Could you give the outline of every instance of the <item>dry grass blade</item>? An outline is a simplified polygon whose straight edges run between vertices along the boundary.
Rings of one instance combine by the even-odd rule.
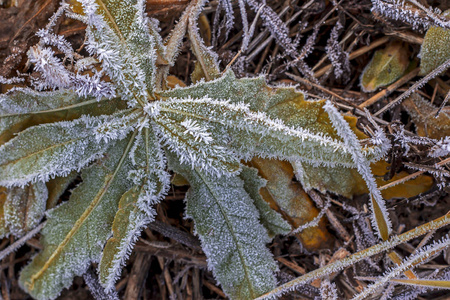
[[[425,84],[426,83],[446,70],[450,67],[450,59],[446,61],[434,70],[418,81],[406,91],[399,96],[381,109],[374,114],[374,116],[378,116],[386,111],[390,109],[394,106],[399,104],[399,103],[410,95]]]
[[[299,286],[307,283],[313,280],[341,270],[356,263],[357,262],[392,248],[407,241],[420,236],[432,230],[434,230],[450,224],[450,214],[447,214],[439,218],[423,225],[417,227],[401,235],[391,237],[390,239],[374,246],[356,253],[348,257],[323,267],[310,272],[289,282],[278,287],[270,292],[258,297],[257,300],[268,299],[274,299],[294,289]]]
[[[443,289],[450,289],[450,281],[446,280],[437,280],[417,279],[399,279],[395,278],[390,280],[391,282],[396,283],[407,285],[426,287],[432,288]]]
[[[416,265],[420,264],[428,260],[430,257],[446,248],[450,245],[450,239],[448,238],[427,247],[423,250],[409,258],[399,266],[390,271],[383,277],[367,287],[360,293],[351,300],[360,300],[366,298],[390,281],[390,279],[397,277],[401,273]]]

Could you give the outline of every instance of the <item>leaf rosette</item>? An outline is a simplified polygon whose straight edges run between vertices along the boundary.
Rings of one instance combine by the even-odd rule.
[[[203,42],[198,33],[197,19],[205,1],[192,1],[167,40],[163,44],[156,22],[145,15],[144,1],[80,0],[81,7],[63,8],[69,15],[86,23],[86,47],[93,60],[101,63],[101,71],[83,79],[90,83],[91,89],[79,89],[80,76],[67,68],[48,51],[30,51],[36,65],[45,60],[52,64],[40,69],[42,77],[35,82],[35,89],[50,87],[56,90],[47,92],[16,88],[0,96],[0,184],[11,190],[23,188],[45,188],[43,183],[80,172],[82,181],[72,192],[70,200],[47,212],[48,221],[42,232],[43,249],[21,273],[20,285],[36,299],[55,299],[63,288],[70,286],[74,277],[85,273],[91,262],[99,263],[99,279],[106,292],[112,292],[125,262],[142,229],[155,219],[155,205],[163,199],[170,187],[170,170],[182,174],[192,186],[186,196],[187,216],[193,219],[210,267],[227,295],[234,299],[255,298],[277,286],[274,273],[278,268],[266,246],[270,239],[269,234],[287,233],[291,227],[259,197],[257,192],[264,184],[255,171],[241,164],[255,156],[293,161],[297,167],[304,163],[315,166],[356,168],[358,163],[378,160],[384,153],[382,147],[375,145],[361,146],[356,137],[350,142],[340,135],[353,131],[343,117],[329,117],[331,109],[322,101],[306,101],[302,93],[291,87],[270,87],[263,77],[237,79],[231,70],[220,73],[216,56]],[[188,87],[167,88],[168,67],[173,65],[186,30],[198,63],[195,73],[198,82]],[[47,190],[35,194],[41,210]],[[65,73],[64,84],[55,77],[55,69]],[[111,84],[98,79],[105,75],[110,78]],[[31,223],[35,224],[42,218],[43,212]],[[50,26],[44,34],[50,41]],[[38,49],[46,49],[42,40]],[[115,87],[109,93],[104,91],[111,86]],[[346,127],[336,131],[335,126]]]

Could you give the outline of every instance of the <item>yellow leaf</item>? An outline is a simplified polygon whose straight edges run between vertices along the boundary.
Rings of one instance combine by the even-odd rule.
[[[421,57],[420,71],[419,75],[426,75],[438,67],[450,58],[450,30],[439,27],[430,27],[425,35],[424,39],[419,56]],[[450,10],[444,12],[442,16],[449,18],[450,14]]]
[[[260,193],[264,200],[270,204],[272,208],[281,212],[294,228],[296,228],[312,220],[318,215],[319,211],[314,205],[312,201],[303,189],[300,183],[293,181],[294,174],[292,168],[289,163],[277,160],[271,160],[258,158],[254,158],[250,163],[252,167],[257,168],[260,176],[268,180],[266,187],[261,188]],[[323,219],[317,227],[308,228],[296,235],[302,241],[302,245],[310,251],[329,246],[333,242],[333,238],[326,229],[326,224]]]
[[[384,49],[376,51],[372,59],[364,70],[361,76],[361,87],[366,92],[370,92],[374,91],[380,87],[387,86],[402,76],[410,63],[408,46],[404,43],[395,41],[389,43]]]
[[[174,186],[185,186],[189,185],[189,182],[181,175],[177,173],[172,177],[171,182]]]
[[[200,30],[200,34],[203,39],[206,46],[211,46],[211,28],[207,17],[203,14],[199,15],[198,24]]]

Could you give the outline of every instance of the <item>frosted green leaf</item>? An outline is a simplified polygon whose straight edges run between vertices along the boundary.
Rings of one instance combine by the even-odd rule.
[[[118,109],[125,108],[124,102],[117,99],[108,100],[104,99],[100,101],[79,97],[74,93],[69,91],[37,92],[30,89],[14,89],[5,94],[0,94],[0,145],[14,136],[14,134],[34,125],[78,118],[83,114],[88,114],[92,116],[96,116],[100,114],[110,114]]]
[[[23,186],[29,182],[38,180],[45,181],[55,176],[64,176],[68,174],[73,170],[79,170],[95,159],[101,156],[108,144],[102,140],[97,141],[93,132],[93,127],[100,120],[85,117],[71,122],[63,122],[40,125],[28,128],[20,133],[14,138],[0,147],[0,184],[6,186]]]
[[[114,283],[120,276],[121,268],[130,254],[133,246],[143,227],[155,219],[156,212],[152,206],[160,201],[167,192],[170,186],[170,177],[166,170],[166,163],[161,149],[155,146],[157,139],[146,127],[137,137],[130,151],[130,157],[133,167],[128,174],[128,178],[133,180],[136,185],[125,193],[122,197],[119,203],[119,209],[116,214],[112,227],[113,235],[108,241],[104,249],[99,267],[100,281],[107,291],[115,289]]]
[[[196,233],[201,238],[202,248],[208,258],[208,265],[225,292],[231,299],[252,299],[272,289],[277,285],[273,272],[277,270],[277,266],[265,244],[270,241],[266,230],[259,221],[259,214],[252,200],[245,190],[243,181],[236,175],[223,180],[216,177],[207,175],[197,169],[192,170],[189,166],[176,164],[171,161],[173,169],[183,175],[189,182],[191,186],[186,195],[187,216],[194,220]]]
[[[131,253],[133,244],[135,243],[140,233],[144,226],[151,222],[151,218],[138,208],[137,202],[139,197],[144,191],[143,186],[134,186],[123,195],[119,203],[119,208],[115,216],[112,226],[113,236],[107,242],[104,248],[99,266],[99,280],[107,291],[115,289],[114,283],[120,276],[121,267],[124,263]]]
[[[288,234],[291,230],[291,226],[287,221],[283,219],[281,215],[270,207],[268,203],[262,198],[259,192],[260,188],[266,186],[266,181],[258,176],[258,172],[255,168],[244,167],[243,168],[239,176],[244,182],[244,189],[253,200],[254,204],[257,209],[259,213],[259,218],[262,225],[267,229],[269,236],[273,237],[274,235],[279,234]]]
[[[57,297],[62,289],[71,285],[74,277],[82,275],[86,270],[92,261],[99,262],[104,244],[111,234],[111,227],[118,207],[119,201],[123,194],[131,187],[126,175],[130,169],[132,163],[126,158],[131,145],[129,138],[119,142],[107,151],[107,159],[86,169],[82,175],[83,182],[73,191],[70,200],[51,211],[48,215],[48,222],[42,231],[43,237],[42,241],[44,250],[35,257],[30,264],[23,269],[20,276],[20,284],[32,297],[40,299],[53,299]]]
[[[423,76],[428,74],[441,65],[450,58],[450,30],[440,27],[433,27],[435,26],[429,28],[425,35],[424,40],[422,44],[421,49],[419,56],[421,58],[420,63],[420,71],[419,75]],[[450,10],[443,13],[443,16],[450,18]]]
[[[140,136],[139,134],[130,154],[134,167],[134,169],[127,175],[135,184],[142,185],[143,189],[137,202],[138,207],[148,215],[153,220],[156,213],[152,206],[160,202],[166,194],[170,186],[170,176],[166,169],[166,159],[163,149],[160,147],[158,139],[154,132],[147,128],[145,128]]]
[[[8,189],[7,194],[6,201],[4,204],[4,212],[5,224],[8,228],[8,232],[17,237],[24,235],[28,231],[37,226],[44,215],[46,208],[46,204],[48,193],[45,183],[39,181],[21,188],[22,187],[15,187]]]
[[[309,190],[314,188],[319,190],[324,193],[327,191],[344,196],[348,198],[352,197],[354,193],[353,188],[353,184],[358,178],[358,172],[354,169],[327,167],[323,166],[319,167],[304,162],[295,164],[295,170],[297,179],[301,182],[305,190]]]
[[[158,126],[156,129],[159,134],[164,141],[170,151],[174,151],[179,157],[182,162],[190,164],[192,167],[196,166],[206,170],[212,173],[224,174],[236,172],[240,169],[240,163],[236,156],[229,150],[222,146],[220,141],[213,141],[206,143],[202,140],[196,139],[195,135],[191,135],[185,126],[176,118],[162,116],[155,122]]]
[[[392,83],[401,77],[405,72],[410,62],[409,55],[408,45],[401,42],[395,41],[388,44],[384,49],[375,51],[372,59],[362,72],[360,80],[361,87],[364,92],[372,92],[376,90],[380,87],[386,86]]]
[[[317,133],[327,131],[332,131],[331,126],[327,127],[325,122],[321,119],[321,108],[325,102],[321,101],[305,101],[304,94],[293,87],[272,87],[267,85],[264,77],[248,78],[237,79],[234,73],[229,69],[222,77],[208,82],[200,82],[194,85],[187,87],[181,87],[166,91],[161,92],[158,94],[162,99],[171,98],[201,98],[208,97],[214,99],[221,99],[226,100],[233,104],[243,103],[248,104],[251,111],[258,111],[265,112],[270,118],[277,119],[281,119],[288,126],[292,126],[301,127],[309,130],[313,133]]]
[[[293,87],[269,87],[263,77],[237,79],[232,71],[228,70],[222,77],[208,82],[200,82],[194,85],[183,88],[179,87],[168,91],[163,91],[158,94],[162,99],[179,98],[177,99],[190,98],[196,99],[207,98],[228,101],[229,103],[238,105],[244,103],[248,105],[248,109],[253,112],[263,112],[274,121],[281,120],[286,126],[305,131],[317,137],[321,136],[325,139],[334,139],[337,143],[341,140],[323,109],[324,101],[306,101],[302,92],[298,91]],[[305,151],[296,148],[298,144],[291,148],[289,142],[285,140],[286,156],[295,155],[299,152],[306,157],[310,156],[313,162],[321,163],[316,158],[311,149],[306,149],[308,145],[302,145]],[[267,135],[265,140],[259,141],[260,150],[269,153],[277,147],[272,144],[278,142]],[[331,163],[353,164],[344,153],[337,149],[336,156],[340,156],[339,160],[329,157]],[[378,160],[380,156],[375,147],[366,147],[363,151],[371,161]],[[237,143],[236,147],[247,148],[246,143]],[[319,148],[326,152],[325,144],[321,144]],[[209,113],[203,116],[209,118]],[[328,160],[324,156],[324,162]],[[220,109],[216,113],[221,113]]]
[[[194,7],[189,19],[188,28],[188,33],[191,44],[191,48],[194,54],[197,59],[194,70],[191,75],[192,82],[195,83],[203,79],[207,80],[207,81],[218,78],[220,75],[218,64],[218,56],[205,45],[203,40],[199,33],[198,22],[199,15],[202,10],[205,1],[198,1],[196,6]]]
[[[286,126],[281,119],[271,120],[266,113],[252,111],[245,103],[234,103],[224,100],[216,100],[205,97],[201,99],[169,99],[163,102],[151,103],[146,108],[147,113],[154,115],[155,121],[160,127],[162,137],[180,157],[182,161],[186,161],[209,172],[228,173],[238,169],[239,165],[235,169],[225,168],[230,163],[237,164],[236,157],[247,159],[255,155],[266,157],[274,157],[286,159],[297,158],[318,164],[353,166],[353,160],[344,143],[319,132],[315,134],[301,128]]]
[[[83,10],[89,21],[87,31],[88,43],[87,48],[91,53],[95,53],[102,62],[103,67],[107,72],[111,79],[116,82],[122,93],[122,97],[126,98],[133,107],[137,102],[142,105],[151,97],[155,79],[156,47],[161,44],[159,36],[152,36],[157,32],[148,30],[148,19],[144,13],[145,2],[141,0],[129,0],[121,1],[99,0],[95,1],[87,0],[82,0]]]

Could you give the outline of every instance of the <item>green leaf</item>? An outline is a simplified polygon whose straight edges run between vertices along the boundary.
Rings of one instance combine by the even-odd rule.
[[[431,72],[442,64],[450,58],[450,30],[446,28],[431,26],[427,31],[424,38],[419,55],[421,59],[420,64],[420,71],[419,75],[426,75]],[[443,16],[450,19],[450,10],[443,12]]]
[[[40,125],[28,128],[20,133],[14,138],[0,147],[0,185],[9,186],[25,186],[28,182],[36,180],[47,181],[52,177],[57,176],[64,176],[68,174],[73,170],[79,170],[90,162],[99,157],[105,150],[108,144],[103,140],[97,141],[94,132],[93,127],[100,124],[101,119],[93,119],[85,117],[71,122],[63,122]]]
[[[156,48],[162,44],[160,36],[153,30],[148,29],[148,20],[144,13],[144,2],[135,0],[116,1],[108,0],[97,0],[96,3],[83,2],[84,11],[89,20],[87,32],[91,51],[96,52],[103,63],[102,66],[110,77],[120,88],[123,97],[133,106],[137,103],[143,105],[152,97],[155,78]]]
[[[39,181],[21,188],[22,187],[15,187],[8,189],[7,194],[6,201],[4,204],[4,213],[5,223],[8,229],[8,232],[17,237],[20,237],[30,230],[37,226],[44,215],[46,208],[46,203],[48,195],[48,191],[45,183]]]
[[[0,94],[0,145],[12,138],[15,134],[31,126],[65,120],[66,121],[72,120],[80,117],[84,114],[94,116],[111,114],[117,110],[126,108],[126,104],[118,99],[113,99],[109,100],[105,99],[98,101],[94,99],[89,99],[78,97],[75,93],[68,91],[38,92],[28,89],[14,89],[5,94]]]
[[[235,104],[225,100],[217,100],[206,97],[202,99],[170,99],[162,102],[150,103],[146,108],[149,114],[153,114],[163,140],[184,160],[208,172],[221,174],[233,172],[239,170],[238,158],[248,159],[256,155],[264,157],[276,157],[284,159],[297,158],[318,164],[353,166],[354,162],[344,143],[322,133],[315,134],[302,128],[289,127],[279,120],[272,120],[265,113],[251,111],[247,105],[241,103]]]
[[[360,78],[362,90],[365,92],[372,92],[379,88],[390,84],[402,76],[410,63],[408,45],[401,42],[395,41],[390,43],[383,49],[375,52],[372,59],[365,68]]]
[[[286,126],[304,130],[314,135],[319,135],[340,141],[340,139],[330,121],[328,115],[323,109],[325,101],[306,101],[302,92],[298,91],[293,87],[272,87],[267,85],[264,77],[237,79],[232,71],[228,70],[221,78],[207,82],[200,82],[194,85],[183,88],[179,87],[168,91],[163,91],[158,94],[163,100],[173,98],[181,99],[186,98],[197,99],[208,98],[226,101],[232,104],[237,104],[244,103],[249,105],[249,110],[255,112],[265,112],[270,119],[275,120],[280,119]],[[370,160],[376,160],[380,158],[380,154],[374,154],[375,147],[368,147],[363,150]],[[266,148],[269,153],[272,149],[274,140],[268,139],[259,141],[259,147]],[[342,157],[341,162],[353,164],[348,160]],[[346,118],[347,122],[356,122],[356,119]],[[307,151],[303,151],[302,155],[313,155]],[[285,141],[285,145],[289,148],[289,142]],[[292,149],[288,151],[298,152],[298,150]],[[354,131],[359,136],[360,132]],[[245,149],[245,144],[240,145]],[[321,149],[327,149],[321,145]],[[203,118],[207,117],[210,115],[204,115]],[[337,162],[340,160],[333,160],[331,161]],[[340,154],[347,155],[338,151]]]
[[[137,239],[141,231],[146,225],[152,221],[150,217],[140,210],[137,204],[139,197],[144,191],[144,186],[134,186],[123,195],[119,203],[119,208],[115,216],[112,226],[113,236],[107,242],[104,248],[99,266],[99,280],[107,291],[115,289],[114,283],[119,277],[122,265],[131,253],[133,245]]]
[[[244,182],[244,189],[253,200],[254,204],[257,209],[259,213],[259,218],[262,225],[267,229],[269,236],[273,237],[278,234],[288,234],[291,230],[291,226],[287,221],[283,219],[281,215],[270,207],[268,203],[262,198],[259,192],[260,188],[266,186],[266,180],[259,177],[257,169],[247,167],[243,167],[243,168],[239,176]]]
[[[126,139],[119,142],[107,152],[107,158],[85,170],[82,175],[83,182],[73,191],[70,201],[64,203],[49,213],[48,222],[42,231],[43,237],[42,241],[44,250],[35,257],[30,264],[23,269],[20,276],[20,284],[32,297],[40,299],[53,299],[57,297],[62,289],[70,286],[74,277],[82,275],[86,270],[92,261],[97,262],[99,261],[104,244],[110,235],[112,223],[117,210],[120,198],[130,187],[130,183],[126,178],[127,174],[130,169],[131,164],[127,157],[131,144],[132,139]]]
[[[116,214],[112,227],[113,235],[108,241],[104,249],[99,267],[100,281],[107,291],[115,289],[114,283],[120,276],[121,268],[131,252],[133,246],[143,227],[155,219],[156,212],[152,206],[160,201],[167,192],[170,186],[170,177],[166,170],[166,164],[162,152],[155,144],[157,141],[155,136],[151,134],[149,129],[145,128],[142,134],[138,135],[130,152],[130,156],[134,166],[127,176],[132,179],[136,185],[125,193],[122,197],[119,203],[119,209]]]
[[[265,228],[259,223],[259,214],[251,198],[244,189],[244,183],[238,176],[233,176],[226,179],[210,176],[196,169],[192,170],[188,165],[176,165],[172,162],[174,170],[182,174],[190,183],[191,187],[186,195],[187,215],[194,220],[196,233],[200,237],[203,249],[208,258],[209,266],[225,292],[231,299],[252,299],[270,290],[276,286],[276,282],[273,273],[278,268],[271,254],[265,245],[270,239]]]

